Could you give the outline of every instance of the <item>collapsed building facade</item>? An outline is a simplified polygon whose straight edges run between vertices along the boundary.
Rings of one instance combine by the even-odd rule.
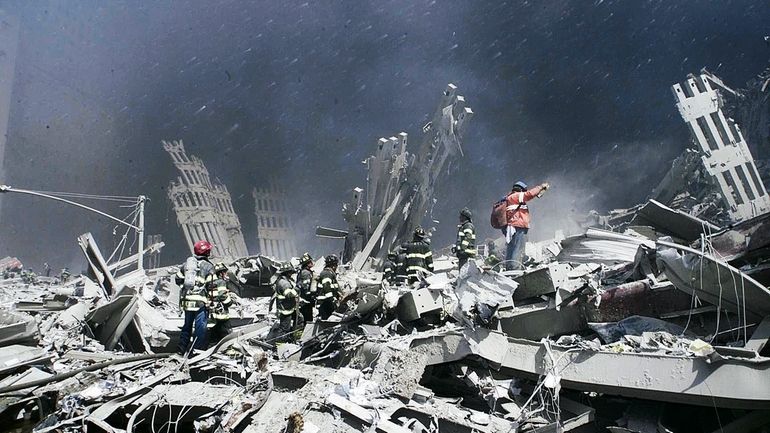
[[[431,119],[422,129],[424,135],[421,145],[413,155],[407,152],[407,134],[403,132],[396,137],[380,138],[377,144],[377,152],[366,160],[367,169],[366,190],[357,187],[353,190],[351,200],[343,206],[343,214],[348,224],[348,231],[341,234],[346,238],[343,259],[351,261],[354,269],[361,270],[368,262],[369,258],[382,260],[388,251],[411,237],[412,231],[420,224],[433,202],[433,190],[448,168],[462,153],[462,137],[473,116],[473,110],[466,105],[465,98],[457,93],[456,85],[449,83]],[[331,232],[322,228],[317,232],[322,235]]]
[[[688,78],[693,93],[675,91],[679,110],[693,132],[694,146],[673,164],[670,172],[645,204],[605,215],[593,214],[584,232],[528,245],[524,270],[508,271],[479,259],[458,270],[455,257],[436,257],[435,271],[411,286],[389,283],[367,266],[423,220],[435,181],[460,149],[459,135],[471,114],[451,85],[426,131],[428,138],[414,157],[406,152],[407,134],[379,141],[377,153],[369,159],[366,189],[357,188],[345,208],[349,231],[318,228],[320,235],[347,235],[348,261],[339,272],[342,300],[331,318],[306,323],[291,342],[279,344],[269,334],[275,319],[266,293],[248,290],[269,285],[275,263],[261,256],[235,258],[228,274],[233,291],[240,294],[232,313],[233,333],[208,349],[188,356],[171,355],[181,326],[174,267],[128,272],[106,263],[92,237],[84,235],[80,241],[92,273],[67,280],[17,275],[18,260],[0,261],[14,267],[0,283],[0,416],[9,421],[36,427],[34,431],[163,432],[469,432],[762,432],[770,426],[770,293],[767,194],[738,127],[725,116],[713,77]]]
[[[164,148],[181,174],[176,181],[172,181],[168,188],[168,197],[176,213],[178,223],[182,229],[187,245],[191,248],[198,239],[207,239],[215,245],[219,256],[232,258],[247,256],[248,252],[242,231],[240,221],[233,208],[231,198],[226,186],[220,182],[212,182],[208,171],[200,158],[187,155],[182,140],[178,141],[162,141]]]
[[[12,92],[15,72],[16,54],[17,56],[19,33],[19,18],[0,9],[0,51],[3,55],[0,55],[0,184],[5,182],[5,174],[4,165],[6,144],[8,135],[8,125],[10,113]],[[0,197],[0,214],[2,214],[2,197]]]
[[[260,254],[285,260],[300,254],[294,241],[295,229],[289,210],[288,198],[286,192],[277,181],[272,180],[263,186],[255,187],[252,192],[254,200],[255,217],[257,225],[257,238]]]

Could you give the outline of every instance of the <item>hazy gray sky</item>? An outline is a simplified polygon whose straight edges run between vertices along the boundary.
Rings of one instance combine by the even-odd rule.
[[[37,189],[148,196],[148,233],[162,233],[167,241],[166,261],[181,260],[186,251],[164,188],[176,173],[159,140],[182,139],[230,189],[250,245],[254,245],[250,187],[275,175],[288,185],[297,208],[298,233],[316,253],[328,247],[312,240],[315,224],[345,227],[339,212],[348,190],[364,183],[363,159],[373,151],[377,138],[406,131],[416,146],[421,129],[447,82],[456,83],[476,114],[465,141],[466,157],[439,191],[434,217],[442,214],[436,244],[449,243],[454,235],[455,211],[466,204],[476,212],[482,235],[494,235],[487,223],[489,204],[519,178],[535,183],[549,178],[554,184],[553,194],[534,205],[534,237],[546,236],[570,216],[589,208],[625,207],[642,200],[687,143],[687,132],[675,109],[669,86],[705,66],[737,87],[767,66],[770,49],[761,37],[769,33],[770,9],[764,1],[681,2],[550,1],[546,2],[437,1],[257,2],[216,0],[186,1],[0,1],[1,8],[22,18],[6,162],[7,184]],[[112,225],[105,220],[43,200],[15,197],[5,201],[0,230],[0,256],[15,255],[36,268],[45,260],[57,267],[82,263],[74,238],[90,229],[106,251],[113,246]]]

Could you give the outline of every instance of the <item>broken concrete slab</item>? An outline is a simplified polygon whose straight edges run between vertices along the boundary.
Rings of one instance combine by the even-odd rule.
[[[440,312],[444,306],[441,291],[428,289],[417,289],[408,291],[402,295],[399,299],[396,309],[399,320],[403,322],[411,322],[419,319],[428,314]]]
[[[12,343],[27,342],[35,342],[38,331],[37,321],[31,315],[16,313],[2,309],[0,309],[0,347],[8,345]]]
[[[547,303],[539,303],[523,307],[519,307],[511,311],[502,311],[498,313],[498,317],[493,321],[493,325],[510,337],[525,338],[537,341],[542,338],[559,336],[565,334],[573,334],[578,333],[587,328],[587,322],[582,307],[574,305],[565,305],[558,310]]]
[[[9,373],[22,366],[37,363],[47,363],[53,356],[46,351],[40,348],[20,345],[11,345],[3,348],[0,352],[0,375]]]
[[[504,370],[536,377],[547,375],[554,361],[559,362],[554,367],[560,376],[562,387],[582,391],[590,391],[635,398],[699,405],[749,409],[770,407],[770,358],[741,359],[737,358],[724,358],[723,362],[712,363],[707,357],[688,357],[641,353],[617,353],[585,350],[551,345],[553,361],[541,342],[512,338],[508,342],[508,352],[502,366]]]
[[[519,301],[525,299],[537,297],[548,294],[555,293],[558,288],[564,287],[569,279],[569,272],[573,269],[570,265],[566,263],[553,262],[545,266],[531,270],[527,270],[521,275],[513,279],[518,285],[513,295],[513,301]]]

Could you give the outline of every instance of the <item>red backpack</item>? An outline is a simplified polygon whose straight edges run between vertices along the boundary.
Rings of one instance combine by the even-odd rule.
[[[491,226],[495,229],[504,229],[507,225],[507,200],[501,200],[492,205],[492,211],[490,219]]]

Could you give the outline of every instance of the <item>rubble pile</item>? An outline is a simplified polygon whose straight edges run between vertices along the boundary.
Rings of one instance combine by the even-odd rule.
[[[526,245],[522,269],[510,270],[493,255],[494,240],[490,240],[460,269],[456,258],[442,255],[411,284],[390,282],[377,269],[389,248],[422,218],[434,185],[419,176],[421,166],[439,172],[449,158],[461,153],[459,129],[473,114],[450,84],[426,132],[423,150],[412,156],[405,152],[406,136],[381,140],[378,154],[369,160],[370,196],[357,189],[346,208],[350,231],[318,227],[320,236],[346,238],[345,260],[336,277],[342,292],[335,311],[326,320],[296,321],[290,333],[276,336],[278,321],[271,298],[276,276],[300,262],[283,263],[266,256],[235,257],[227,262],[226,283],[235,301],[229,312],[232,332],[205,349],[176,354],[183,321],[175,267],[143,269],[140,255],[108,265],[90,233],[78,239],[87,261],[88,275],[37,276],[12,257],[0,261],[0,420],[14,431],[55,432],[412,432],[753,432],[770,425],[770,264],[769,199],[737,126],[723,117],[718,91],[723,83],[707,73],[673,86],[680,111],[701,148],[685,152],[646,203],[607,215],[589,214],[584,232]],[[722,160],[736,176],[713,171]],[[429,156],[436,143],[441,143],[440,159]],[[417,199],[415,214],[401,204]],[[313,268],[316,277],[325,264],[318,261]]]
[[[507,271],[485,265],[480,258],[459,270],[453,257],[436,258],[436,273],[411,286],[387,284],[378,271],[341,270],[342,303],[329,320],[308,322],[293,342],[278,344],[267,337],[275,319],[260,288],[269,287],[273,261],[265,257],[247,257],[230,264],[230,275],[238,298],[232,312],[233,333],[208,350],[180,356],[174,353],[182,320],[178,305],[179,290],[172,278],[178,268],[162,268],[99,279],[83,275],[67,280],[41,277],[25,282],[13,274],[0,281],[1,406],[3,419],[37,431],[198,431],[202,432],[327,431],[443,432],[578,431],[648,431],[632,427],[679,422],[682,414],[699,417],[692,431],[705,431],[717,416],[725,429],[730,423],[764,425],[770,402],[770,359],[765,348],[770,332],[770,290],[748,274],[747,254],[760,261],[767,246],[739,241],[741,233],[762,231],[766,218],[745,221],[725,230],[706,230],[691,244],[669,236],[672,227],[686,228],[694,217],[671,210],[645,213],[646,227],[629,226],[622,232],[590,228],[580,235],[529,245],[525,270]],[[638,418],[640,407],[646,407],[647,420]],[[103,276],[110,271],[93,264]]]

